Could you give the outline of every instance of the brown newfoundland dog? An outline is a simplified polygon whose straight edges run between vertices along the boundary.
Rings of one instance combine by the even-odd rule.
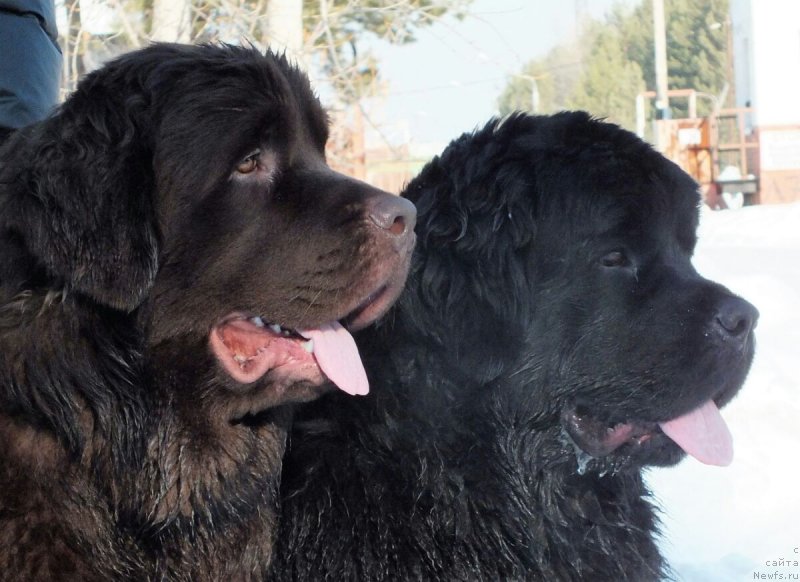
[[[333,393],[310,405],[296,418],[284,467],[282,520],[277,540],[274,570],[276,580],[440,581],[641,581],[659,579],[667,571],[654,541],[657,517],[642,478],[642,467],[674,464],[688,453],[707,463],[728,464],[732,453],[730,437],[718,411],[740,389],[753,357],[756,309],[721,286],[701,277],[691,265],[700,200],[695,182],[631,133],[576,112],[550,117],[514,116],[456,140],[405,189],[419,210],[418,242],[406,290],[381,327],[364,331],[357,339],[373,386],[368,398],[346,400]]]
[[[304,75],[278,56],[230,47],[156,45],[122,57],[86,78],[52,118],[14,134],[0,154],[0,575],[5,580],[241,580],[263,578],[272,551],[281,463],[293,403],[314,399],[335,384],[347,393],[365,393],[367,383],[349,330],[367,326],[386,310],[403,285],[414,240],[413,204],[331,171],[325,163],[326,118]]]

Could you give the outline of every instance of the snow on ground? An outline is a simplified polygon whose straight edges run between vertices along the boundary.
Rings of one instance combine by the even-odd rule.
[[[734,437],[735,462],[728,468],[708,467],[688,458],[675,468],[652,470],[648,479],[663,512],[664,534],[662,549],[673,569],[676,579],[685,582],[731,582],[762,579],[800,580],[800,537],[800,203],[788,205],[761,206],[717,212],[703,211],[694,263],[700,273],[723,284],[755,305],[761,315],[756,331],[757,353],[748,379],[740,395],[722,411]]]

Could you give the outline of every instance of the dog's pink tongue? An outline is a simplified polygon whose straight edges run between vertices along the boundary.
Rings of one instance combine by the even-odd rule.
[[[682,416],[660,424],[662,431],[686,452],[705,464],[727,466],[733,461],[733,447],[731,434],[715,403],[710,400],[698,408]]]
[[[314,346],[313,354],[319,366],[323,372],[334,384],[347,393],[353,395],[366,395],[369,390],[368,380],[354,340],[348,331],[338,322],[334,322],[321,325],[318,329],[298,330],[302,336],[313,340]]]

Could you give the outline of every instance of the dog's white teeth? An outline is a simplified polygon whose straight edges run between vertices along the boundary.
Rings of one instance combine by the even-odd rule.
[[[313,339],[302,343],[302,346],[305,351],[311,354],[313,354],[314,350],[314,344]]]
[[[262,318],[258,316],[255,316],[250,319],[252,323],[258,327],[265,327],[265,324]]]
[[[281,332],[282,331],[280,326],[276,324],[271,324],[269,327],[271,330],[277,334],[280,334]]]

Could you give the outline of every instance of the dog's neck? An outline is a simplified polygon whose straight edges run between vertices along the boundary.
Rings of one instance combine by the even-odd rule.
[[[312,578],[320,572],[302,570],[325,554],[325,566],[333,565],[333,575],[353,572],[357,564],[369,564],[366,555],[381,556],[380,564],[396,578],[451,579],[656,579],[661,574],[650,569],[659,559],[652,537],[656,522],[639,472],[602,476],[594,474],[578,475],[574,458],[564,459],[559,428],[544,428],[491,393],[502,390],[503,376],[485,384],[465,385],[445,347],[422,349],[416,341],[404,346],[390,328],[364,334],[359,339],[367,366],[372,372],[372,394],[361,401],[337,394],[301,413],[296,428],[297,440],[285,463],[283,521],[278,540],[276,575],[280,580],[283,570]],[[340,533],[335,543],[342,551],[333,559],[323,546],[334,542],[311,535],[316,518],[325,522],[320,531]],[[358,572],[363,579],[380,579],[378,572]],[[641,563],[638,572],[628,571],[638,555]]]
[[[280,462],[291,410],[277,408],[259,428],[242,430],[236,446],[222,447],[215,430],[237,430],[208,407],[216,388],[197,373],[197,362],[151,359],[166,353],[146,347],[137,314],[127,314],[98,305],[89,298],[45,288],[14,290],[10,283],[1,290],[7,295],[0,303],[0,373],[3,387],[20,392],[0,395],[4,404],[0,419],[3,464],[0,477],[7,501],[22,515],[42,513],[49,524],[58,523],[86,541],[88,551],[105,552],[98,569],[111,562],[118,573],[132,571],[131,580],[148,577],[149,568],[166,568],[178,578],[188,572],[205,571],[221,580],[225,574],[214,571],[216,554],[224,548],[247,555],[260,568],[269,560],[277,500],[277,481],[262,476],[280,474]],[[54,477],[82,492],[75,502],[53,487]],[[243,483],[238,499],[228,500],[225,486]],[[253,462],[238,471],[237,454]],[[217,448],[217,455],[197,454],[204,447]],[[226,520],[239,525],[242,531],[232,532]],[[110,539],[94,539],[95,528]],[[197,352],[206,352],[203,337]],[[161,548],[158,556],[148,548]]]

